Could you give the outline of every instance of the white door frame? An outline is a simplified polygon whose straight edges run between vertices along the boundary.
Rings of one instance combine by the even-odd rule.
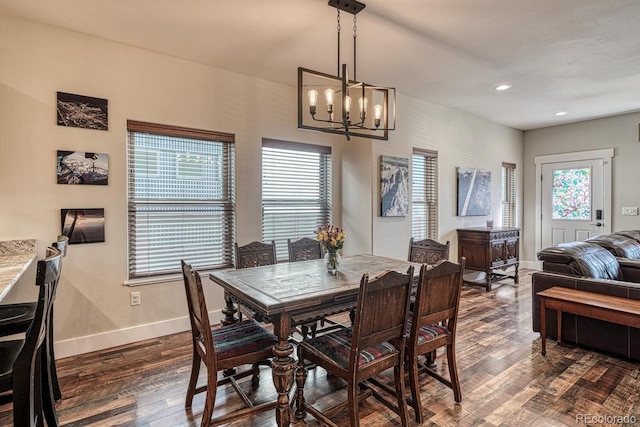
[[[586,160],[601,159],[603,162],[603,184],[604,210],[605,218],[612,226],[611,187],[612,177],[611,160],[614,156],[614,148],[577,152],[537,156],[534,157],[534,162],[536,166],[535,221],[535,254],[541,250],[542,234],[542,170],[543,164]]]

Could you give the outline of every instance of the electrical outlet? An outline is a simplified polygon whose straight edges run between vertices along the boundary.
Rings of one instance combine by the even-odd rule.
[[[623,207],[622,210],[622,215],[625,216],[637,216],[638,214],[638,207]]]
[[[130,302],[131,306],[140,305],[141,303],[141,293],[139,292],[131,292],[130,297]]]

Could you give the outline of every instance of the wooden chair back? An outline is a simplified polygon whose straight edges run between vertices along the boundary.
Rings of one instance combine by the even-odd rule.
[[[447,261],[443,261],[434,267],[428,268],[424,264],[421,270],[413,311],[410,337],[415,336],[420,327],[437,323],[443,323],[450,332],[453,339],[455,335],[462,283],[462,273],[464,269],[465,260],[463,257],[458,264]]]
[[[45,338],[47,334],[48,322],[51,315],[52,297],[55,292],[60,276],[62,252],[56,248],[52,247],[47,249],[46,258],[37,262],[36,284],[39,288],[39,292],[35,314],[31,327],[27,331],[24,342],[15,360],[12,372],[13,402],[14,426],[33,426],[42,424],[42,420],[46,419],[48,425],[57,425],[57,416],[50,387],[48,381],[45,363],[46,359],[44,347]]]
[[[200,354],[208,369],[212,372],[217,372],[215,347],[213,341],[208,313],[200,276],[198,272],[190,265],[181,260],[182,269],[192,334],[196,349]]]
[[[316,259],[321,259],[323,256],[322,247],[319,241],[306,237],[295,241],[287,240],[288,246],[289,262],[295,262]]]
[[[368,347],[377,345],[387,341],[392,342],[404,354],[405,336],[413,278],[413,267],[409,267],[408,273],[404,274],[394,271],[388,271],[371,280],[366,273],[363,277],[362,276],[353,326],[353,334],[351,356],[349,365],[351,370],[357,370],[360,350]]]
[[[415,262],[423,264],[435,265],[442,260],[448,260],[449,254],[450,242],[448,241],[444,244],[431,239],[427,239],[416,241],[411,237],[409,244],[409,249],[408,260],[411,262]]]
[[[277,264],[276,248],[275,243],[276,242],[266,243],[255,241],[243,246],[235,245],[236,267],[237,269],[267,265]]]

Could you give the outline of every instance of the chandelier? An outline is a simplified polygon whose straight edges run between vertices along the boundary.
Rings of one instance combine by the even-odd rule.
[[[348,141],[353,136],[375,139],[388,140],[388,130],[395,130],[395,88],[375,86],[356,80],[357,14],[365,8],[365,4],[354,0],[330,0],[328,4],[337,9],[337,60],[338,68],[336,76],[300,67],[298,69],[298,128],[345,135]],[[340,64],[340,50],[341,10],[353,15],[353,80],[349,76],[347,64]]]

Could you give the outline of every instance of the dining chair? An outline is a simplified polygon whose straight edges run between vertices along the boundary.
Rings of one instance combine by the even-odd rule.
[[[427,239],[416,241],[411,237],[409,244],[409,248],[408,261],[417,263],[434,265],[435,264],[442,260],[448,260],[449,254],[450,242],[448,241],[444,244],[431,239]]]
[[[306,237],[291,242],[291,239],[287,239],[288,248],[289,262],[294,262],[318,259],[322,259],[323,253],[321,244],[316,240]]]
[[[322,259],[323,255],[323,250],[321,244],[317,240],[306,237],[292,242],[291,239],[287,239],[289,262],[294,262],[311,260]],[[311,322],[300,325],[299,332],[304,339],[310,336],[315,337],[318,332],[322,333],[338,329],[337,323],[329,319],[323,318],[319,320],[321,329],[318,331],[318,322]],[[325,323],[330,323],[325,329]]]
[[[58,426],[57,414],[48,380],[46,360],[46,335],[52,311],[53,295],[59,280],[61,267],[62,252],[56,248],[51,247],[47,249],[46,258],[37,262],[36,284],[39,288],[38,297],[33,321],[27,331],[24,339],[0,341],[0,393],[11,393],[11,399],[13,403],[13,426],[40,426],[44,424],[44,419],[49,427]]]
[[[277,263],[277,259],[275,242],[266,243],[255,241],[239,247],[235,242],[235,251],[236,269],[239,269],[255,267],[266,265],[272,265]],[[247,312],[250,316],[256,317],[256,313],[253,313],[248,307],[242,306],[242,310],[239,306],[237,314],[240,321],[243,319],[243,310]],[[258,316],[257,320],[261,321],[262,319]]]
[[[426,373],[451,388],[456,402],[461,402],[462,397],[457,369],[455,349],[456,331],[465,260],[463,256],[457,264],[447,261],[442,261],[434,267],[429,267],[425,264],[421,267],[415,302],[409,318],[407,348],[408,369],[411,394],[408,404],[414,408],[416,420],[420,424],[425,420],[420,396],[419,383],[419,374]],[[429,355],[439,347],[446,347],[447,360],[449,373],[449,379],[445,378],[426,364],[418,367],[418,355]]]
[[[365,273],[361,280],[357,301],[353,326],[302,341],[298,346],[298,374],[296,374],[296,418],[303,419],[306,411],[322,422],[332,426],[337,426],[329,417],[343,409],[348,408],[351,427],[359,425],[358,403],[363,397],[373,396],[395,412],[400,418],[403,426],[407,426],[407,412],[404,388],[404,360],[409,304],[413,278],[413,265],[405,274],[393,271],[388,271],[371,280]],[[329,373],[347,381],[347,400],[327,410],[321,411],[306,402],[304,396],[304,387],[307,371],[304,365],[305,360],[325,369]],[[365,381],[392,367],[394,368],[394,379],[396,403],[390,402],[381,392],[382,390],[371,386]],[[363,394],[358,392],[361,388],[365,389]]]
[[[235,242],[236,269],[268,265],[277,264],[276,248],[275,243],[276,242],[266,243],[255,241],[239,247]]]
[[[275,408],[277,401],[268,402],[255,405],[236,381],[253,374],[252,385],[256,385],[259,380],[259,368],[257,363],[273,356],[273,347],[277,342],[276,336],[252,319],[246,320],[212,329],[210,323],[200,276],[189,264],[181,261],[192,336],[192,367],[185,402],[185,409],[191,409],[194,395],[202,392],[206,394],[201,426],[212,426],[230,422],[263,411]],[[245,408],[222,415],[216,419],[212,419],[218,386],[219,387],[230,383],[245,404]],[[246,369],[218,380],[218,371],[226,371],[247,364],[252,365],[251,369]],[[207,381],[205,386],[197,387],[198,378],[202,361],[207,369]]]

